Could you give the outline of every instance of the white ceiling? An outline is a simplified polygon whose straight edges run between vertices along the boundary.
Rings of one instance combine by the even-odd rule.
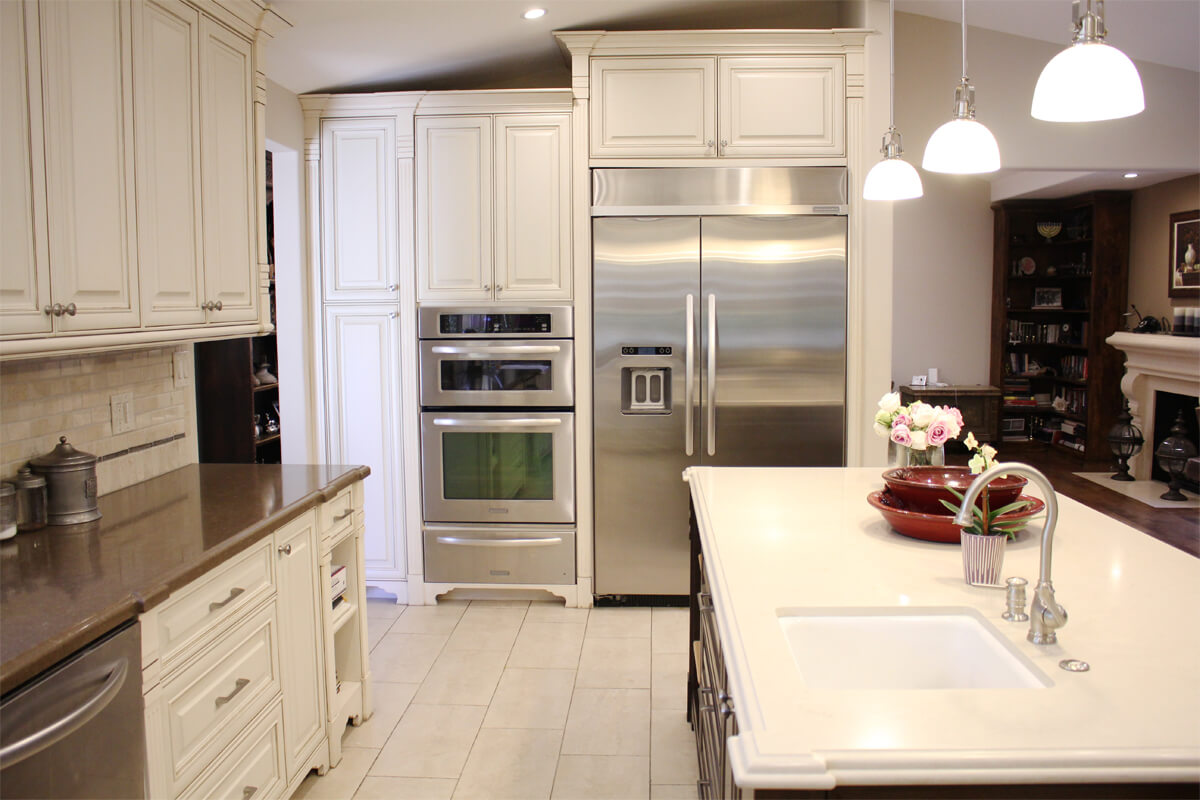
[[[553,86],[568,86],[567,68],[550,33],[558,29],[805,28],[860,26],[862,0],[275,0],[273,7],[294,25],[267,45],[267,76],[294,92]],[[1105,5],[1110,41],[1135,59],[1200,71],[1200,0],[1111,0]],[[970,0],[968,25],[1066,44],[1071,34],[1070,0]],[[958,0],[897,0],[898,11],[958,21],[962,9]],[[535,4],[549,10],[540,20],[526,21],[520,15]]]

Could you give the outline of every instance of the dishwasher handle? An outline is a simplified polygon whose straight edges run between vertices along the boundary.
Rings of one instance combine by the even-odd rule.
[[[0,770],[10,767],[53,745],[81,728],[107,707],[123,686],[128,673],[128,659],[121,659],[109,668],[102,687],[83,704],[36,732],[0,748]]]

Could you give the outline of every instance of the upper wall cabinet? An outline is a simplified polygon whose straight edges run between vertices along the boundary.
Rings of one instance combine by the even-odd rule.
[[[328,301],[362,301],[395,299],[398,284],[397,219],[396,118],[379,116],[372,118],[327,119],[321,121],[321,238],[324,298]]]
[[[256,158],[260,157],[254,98],[256,25],[207,0],[28,0],[0,3],[3,26],[3,257],[0,297],[0,357],[79,351],[213,336],[212,325],[229,326],[228,335],[247,335],[265,328],[265,282],[259,280]]]
[[[423,301],[569,299],[571,295],[570,118],[566,113],[511,113],[491,115],[422,116],[416,120],[416,157],[418,298]]]
[[[845,56],[792,56],[592,58],[590,72],[592,99],[590,149],[592,158],[835,158],[845,156]]]

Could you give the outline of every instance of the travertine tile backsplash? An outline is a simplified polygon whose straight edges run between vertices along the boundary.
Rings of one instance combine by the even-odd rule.
[[[197,461],[194,385],[174,388],[173,352],[186,350],[188,364],[192,363],[191,344],[148,349],[69,357],[45,358],[0,363],[0,477],[9,478],[32,457],[50,452],[64,434],[74,447],[101,457],[98,469],[99,494],[103,495]],[[113,435],[111,422],[110,396],[126,392],[133,393],[134,426],[131,431]]]

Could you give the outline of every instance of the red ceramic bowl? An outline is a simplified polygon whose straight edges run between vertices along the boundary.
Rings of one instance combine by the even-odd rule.
[[[975,477],[968,467],[915,466],[890,469],[883,472],[883,477],[889,490],[900,499],[908,510],[924,513],[949,515],[953,513],[939,502],[942,498],[957,506],[960,501],[945,488],[950,487],[961,493],[965,493]],[[994,509],[1016,501],[1027,482],[1025,478],[1013,474],[992,481],[988,486],[989,506]],[[982,507],[978,499],[975,505]]]
[[[905,509],[903,502],[888,490],[871,492],[867,498],[870,505],[880,511],[887,522],[896,532],[909,537],[929,541],[958,544],[960,540],[960,529],[953,524],[953,516],[946,514],[925,514]],[[1031,496],[1021,497],[1032,504],[1022,511],[1008,513],[1000,517],[1000,521],[1027,520],[1044,510],[1044,501]]]

